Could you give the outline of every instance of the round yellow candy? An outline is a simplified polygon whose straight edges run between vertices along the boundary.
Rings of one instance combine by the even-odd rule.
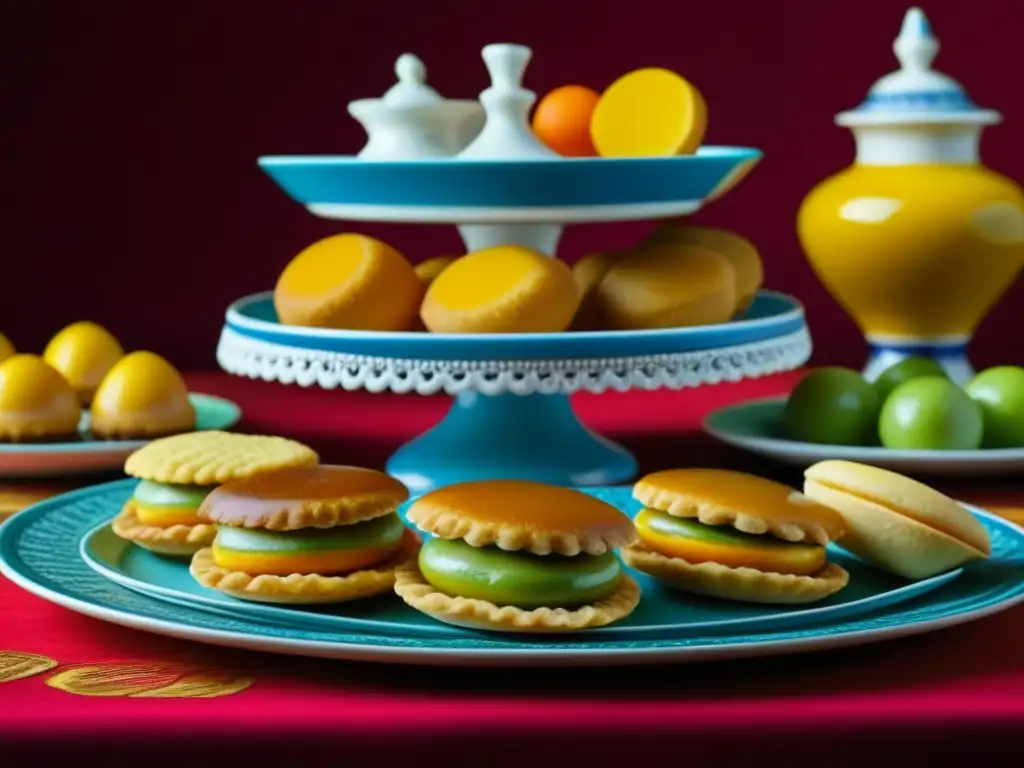
[[[123,347],[107,330],[93,322],[83,321],[74,323],[64,328],[53,337],[44,350],[43,359],[66,378],[79,395],[83,405],[88,406],[99,384],[110,370],[124,355]]]
[[[570,268],[558,259],[520,246],[506,245],[477,251],[462,257],[450,265],[430,284],[422,305],[421,318],[429,331],[445,333],[536,333],[565,331],[570,325],[578,307],[579,299]]]
[[[81,408],[77,395],[69,383],[39,356],[26,354],[15,354],[0,364],[0,440],[20,441],[72,436],[76,434],[81,417]]]
[[[98,387],[91,405],[91,431],[98,436],[108,438],[150,438],[190,431],[196,427],[196,411],[189,399],[187,386],[179,372],[165,359],[149,351],[136,351],[122,358],[109,372]]]
[[[707,126],[707,106],[699,90],[678,74],[662,68],[646,68],[633,71],[616,80],[602,95],[591,118],[591,137],[598,154],[605,157],[642,157],[694,154],[703,140]]]
[[[0,362],[2,362],[15,354],[16,351],[12,343],[0,332]]]

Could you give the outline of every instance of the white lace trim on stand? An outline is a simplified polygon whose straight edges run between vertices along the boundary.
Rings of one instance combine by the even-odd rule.
[[[520,395],[589,392],[599,393],[608,390],[680,388],[753,378],[799,368],[809,359],[812,347],[807,329],[764,341],[709,350],[629,357],[540,360],[464,361],[386,358],[311,350],[259,341],[224,327],[217,350],[218,363],[229,373],[287,384],[379,392],[434,394],[442,392],[453,395],[471,389],[490,395],[509,393]]]

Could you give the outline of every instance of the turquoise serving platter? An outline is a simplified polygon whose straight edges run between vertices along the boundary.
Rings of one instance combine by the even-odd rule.
[[[824,459],[841,459],[863,463],[919,476],[941,476],[976,477],[1024,473],[1024,448],[964,450],[898,450],[875,446],[850,446],[815,444],[795,441],[787,437],[783,421],[786,397],[749,400],[719,409],[706,416],[703,425],[703,430],[719,441],[783,463],[804,468]]]
[[[381,632],[367,626],[359,630],[264,620],[239,612],[231,615],[154,597],[123,586],[92,569],[81,556],[82,540],[105,524],[130,492],[134,481],[120,481],[80,490],[42,502],[14,516],[0,528],[0,573],[30,592],[71,610],[122,626],[205,643],[268,652],[352,660],[444,666],[548,666],[673,663],[815,651],[890,639],[937,630],[987,616],[1024,601],[1024,530],[982,510],[970,508],[986,527],[993,543],[990,560],[968,565],[959,575],[914,598],[880,606],[871,612],[805,625],[759,629],[751,625],[649,635],[626,632],[599,631],[539,636],[476,632],[445,627],[443,633]],[[624,489],[593,489],[594,493],[614,501],[627,495]],[[645,584],[644,602],[657,606],[663,597]],[[679,596],[678,618],[693,604]]]
[[[146,440],[99,440],[89,433],[89,412],[84,410],[79,428],[79,439],[65,442],[0,444],[0,477],[33,477],[70,475],[119,469],[129,454],[146,444]],[[198,430],[224,430],[234,426],[241,418],[241,410],[234,402],[207,394],[190,393],[189,398],[196,411]]]
[[[121,585],[156,598],[229,616],[247,616],[257,620],[335,631],[456,638],[478,634],[436,622],[389,595],[377,599],[324,608],[281,607],[239,600],[199,585],[188,572],[187,560],[159,556],[118,539],[106,520],[83,537],[80,553],[85,562],[98,573]],[[692,635],[742,630],[768,631],[848,618],[916,598],[959,577],[962,568],[926,580],[912,582],[890,575],[862,563],[833,546],[829,557],[851,573],[850,586],[820,603],[805,607],[754,605],[724,602],[687,595],[662,587],[646,575],[627,569],[640,584],[644,597],[638,609],[621,623],[577,633],[581,636],[647,637]],[[640,510],[628,487],[583,489],[633,515]],[[135,482],[126,480],[128,486],[111,499],[107,518],[117,514]]]

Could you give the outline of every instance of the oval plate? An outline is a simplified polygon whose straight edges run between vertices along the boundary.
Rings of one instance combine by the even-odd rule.
[[[121,469],[126,457],[149,441],[143,440],[97,440],[89,432],[89,415],[84,411],[79,429],[81,440],[76,442],[44,443],[0,443],[0,477],[51,477]],[[191,392],[189,398],[197,412],[197,430],[223,430],[235,425],[241,419],[241,410],[235,403],[219,397]]]
[[[230,617],[159,600],[119,586],[89,568],[78,554],[82,537],[109,518],[111,506],[126,497],[132,483],[123,481],[78,491],[32,506],[0,526],[0,573],[37,596],[80,613],[126,627],[216,645],[287,654],[392,663],[451,666],[598,666],[655,663],[677,663],[814,651],[905,637],[972,621],[1024,602],[1024,531],[1008,521],[971,507],[988,531],[992,541],[992,555],[989,561],[973,563],[956,579],[914,600],[849,619],[770,632],[739,631],[681,637],[649,637],[578,634],[570,636],[499,635],[461,630],[450,638],[349,632],[261,622],[239,615]]]
[[[188,572],[187,560],[164,558],[128,544],[112,533],[108,520],[118,512],[137,481],[129,480],[118,484],[121,493],[105,492],[102,498],[110,500],[107,519],[84,536],[80,550],[82,558],[94,570],[118,584],[159,599],[230,616],[243,616],[262,621],[340,632],[369,632],[374,634],[458,638],[473,634],[436,622],[389,595],[384,598],[322,608],[286,607],[241,601],[199,585]],[[627,569],[640,584],[644,594],[640,607],[629,618],[612,626],[579,633],[583,637],[676,637],[737,631],[769,631],[844,619],[888,607],[930,592],[960,576],[962,568],[917,583],[895,577],[860,562],[833,546],[829,558],[849,570],[851,583],[839,593],[810,607],[794,607],[730,603],[699,598],[664,589],[646,575]],[[632,515],[641,508],[631,497],[631,487],[581,488]],[[68,508],[74,508],[75,500],[68,500]]]
[[[494,223],[564,223],[666,218],[691,213],[708,200],[720,197],[737,184],[759,161],[763,153],[750,147],[707,147],[687,156],[638,158],[559,158],[517,161],[460,160],[456,158],[381,162],[360,159],[353,156],[267,156],[259,158],[258,164],[287,195],[314,214],[325,218],[370,221],[469,224]]]
[[[841,459],[868,464],[908,474],[975,477],[1023,473],[1024,469],[1024,448],[965,451],[894,450],[881,447],[837,446],[794,441],[786,438],[782,420],[786,399],[777,397],[749,401],[716,410],[706,417],[702,426],[707,433],[722,442],[783,463],[804,468],[825,459]]]

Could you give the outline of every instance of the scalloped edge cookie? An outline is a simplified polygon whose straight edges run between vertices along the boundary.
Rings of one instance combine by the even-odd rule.
[[[244,572],[221,568],[214,563],[211,548],[207,547],[195,553],[189,567],[190,573],[202,586],[222,592],[236,598],[253,602],[293,605],[309,605],[347,602],[379,595],[393,590],[397,571],[403,564],[416,561],[421,542],[414,532],[406,528],[399,549],[389,558],[376,566],[362,569],[342,576],[323,576],[316,574],[292,574],[286,577],[265,574],[254,576]]]
[[[304,444],[283,437],[229,432],[217,430],[204,430],[184,433],[154,440],[131,454],[125,461],[124,473],[138,478],[167,484],[220,485],[230,480],[246,478],[261,472],[289,467],[310,466],[320,463],[318,454]]]
[[[642,479],[634,486],[633,497],[646,507],[678,517],[696,519],[703,524],[713,526],[730,526],[741,532],[758,535],[768,533],[784,541],[797,543],[809,540],[823,547],[833,540],[826,529],[819,525],[809,525],[803,526],[788,522],[767,519],[750,510],[736,510],[681,495],[675,491],[663,489]],[[793,495],[807,499],[808,503],[819,504],[794,488]]]
[[[118,537],[158,554],[178,556],[191,556],[204,547],[211,546],[217,531],[214,526],[204,524],[192,525],[177,524],[169,527],[152,526],[141,522],[135,512],[134,506],[130,500],[124,506],[121,511],[111,522],[112,530]]]
[[[378,492],[340,499],[322,500],[304,500],[300,509],[287,508],[288,501],[282,501],[282,508],[270,513],[253,516],[245,512],[233,513],[238,507],[226,505],[226,509],[218,509],[217,496],[210,500],[218,490],[214,490],[203,502],[198,513],[203,521],[231,527],[277,531],[289,531],[312,528],[332,528],[364,522],[393,514],[407,499],[399,499],[397,494]]]
[[[494,545],[505,551],[527,551],[539,555],[555,553],[568,556],[576,556],[582,552],[591,555],[599,555],[636,542],[639,538],[634,528],[624,528],[623,536],[612,530],[603,535],[581,535],[574,533],[533,530],[529,528],[504,524],[487,523],[471,519],[465,513],[414,505],[407,510],[405,517],[423,531],[448,540],[460,539],[475,547]],[[624,531],[632,531],[632,536]]]
[[[849,582],[849,573],[836,563],[828,563],[813,576],[765,572],[746,567],[734,568],[712,562],[694,564],[680,558],[667,557],[637,544],[623,549],[620,556],[626,565],[672,587],[692,593],[734,601],[774,604],[802,604],[816,602],[844,589]]]
[[[444,623],[465,628],[507,632],[544,633],[582,630],[604,626],[625,618],[635,610],[641,599],[640,586],[624,572],[615,591],[601,601],[572,610],[561,608],[541,608],[527,610],[512,606],[498,606],[488,601],[450,596],[437,590],[425,580],[416,561],[410,561],[397,570],[394,591],[407,605]]]

